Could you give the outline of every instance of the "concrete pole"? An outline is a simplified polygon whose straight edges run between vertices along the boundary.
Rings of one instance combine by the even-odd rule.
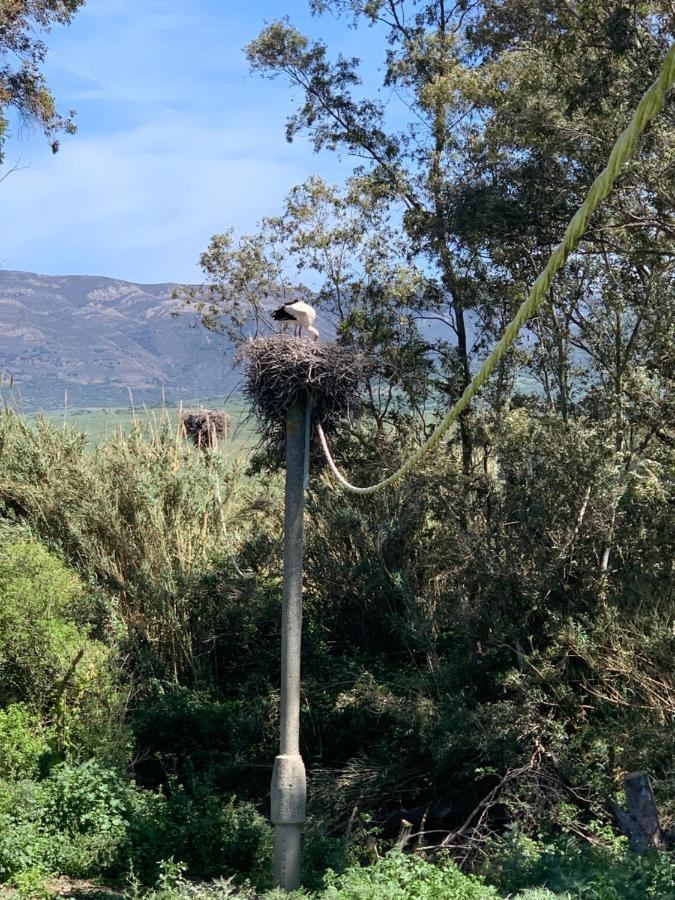
[[[308,401],[304,397],[289,410],[286,426],[286,473],[281,668],[280,729],[280,748],[274,764],[271,789],[271,819],[275,827],[274,856],[274,883],[288,891],[296,890],[300,882],[300,858],[301,824],[305,821],[306,791],[305,767],[299,752],[301,630],[302,620],[302,587],[305,447],[305,419]]]

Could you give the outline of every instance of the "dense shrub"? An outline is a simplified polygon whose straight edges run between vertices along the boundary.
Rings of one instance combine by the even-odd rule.
[[[328,876],[324,900],[409,900],[413,897],[419,900],[485,900],[498,896],[495,890],[485,885],[479,880],[463,875],[453,862],[434,864],[415,856],[408,856],[393,852],[368,868],[352,867],[339,876]]]
[[[216,795],[205,786],[193,786],[193,791],[189,793],[175,786],[168,794],[145,791],[137,793],[130,829],[131,858],[134,869],[145,883],[153,883],[160,874],[160,861],[172,858],[183,862],[191,876],[209,878],[239,873],[266,880],[271,858],[271,827],[252,805]]]
[[[56,768],[44,785],[43,826],[52,837],[50,852],[52,870],[75,876],[87,876],[119,867],[124,859],[134,790],[129,782],[117,772],[92,759],[79,765],[62,765]]]
[[[89,642],[87,632],[73,620],[72,610],[80,599],[83,592],[82,584],[76,574],[65,567],[62,562],[35,542],[14,542],[0,548],[0,699],[4,704],[29,701],[41,709],[49,708],[59,682],[81,650],[95,657],[99,646]]]
[[[662,900],[675,896],[675,861],[667,854],[654,853],[639,855],[628,849],[625,839],[607,839],[604,845],[585,845],[572,838],[559,838],[548,843],[529,838],[516,830],[512,830],[492,848],[488,859],[489,879],[499,885],[500,889],[509,893],[527,889],[544,888],[564,897],[596,897],[603,900]]]
[[[127,835],[133,788],[122,776],[94,760],[76,766],[62,765],[54,769],[49,777],[39,782],[24,781],[0,783],[0,880],[7,880],[24,871],[31,870],[85,877],[116,871],[124,867],[127,856]]]
[[[265,693],[262,683],[253,695],[228,698],[213,691],[181,688],[175,691],[152,690],[135,708],[131,719],[139,758],[134,768],[139,782],[150,787],[157,787],[173,779],[189,787],[194,782],[208,782],[224,791],[236,791],[241,795],[254,788],[256,794],[268,788],[269,774],[266,770],[261,780],[255,776],[255,766],[268,766],[276,753],[275,719],[277,696],[270,686]],[[242,785],[242,769],[254,769]]]
[[[573,823],[582,833],[591,820],[606,819],[606,800],[620,792],[622,772],[644,767],[658,781],[658,800],[666,818],[675,810],[670,773],[674,751],[672,717],[675,701],[669,669],[675,647],[672,626],[672,506],[667,466],[653,466],[644,479],[634,475],[622,486],[615,524],[609,523],[607,510],[616,508],[617,474],[605,431],[584,420],[566,424],[525,408],[508,410],[498,421],[476,415],[474,423],[484,466],[471,492],[462,488],[461,467],[452,447],[395,488],[366,498],[348,496],[316,481],[307,532],[306,623],[309,636],[304,672],[310,708],[303,726],[310,750],[318,749],[323,778],[333,773],[333,786],[321,791],[321,800],[333,796],[334,823],[343,827],[354,805],[380,810],[424,804],[438,797],[449,812],[439,827],[456,828],[490,794],[494,800],[482,822],[499,828],[514,820],[536,833]],[[607,533],[612,533],[612,568],[601,568]],[[354,480],[368,481],[368,466],[352,465]]]
[[[12,704],[5,709],[0,709],[0,779],[16,781],[35,778],[40,774],[41,767],[51,756],[53,745],[52,729],[46,728],[41,717],[24,704]]]
[[[42,817],[44,806],[44,792],[41,785],[30,781],[10,782],[2,781],[0,785],[0,882],[11,880],[18,873],[36,868],[44,871],[47,867],[47,857],[49,850],[49,836],[42,825]]]
[[[0,766],[7,765],[13,753],[32,752],[44,758],[48,745],[55,757],[84,759],[93,752],[106,759],[119,761],[129,753],[129,733],[123,720],[127,693],[124,676],[118,665],[114,618],[99,594],[87,590],[81,578],[35,540],[13,539],[11,531],[6,531],[6,540],[0,548],[0,702],[8,705],[0,724],[0,742],[10,729],[16,732],[11,740],[15,748]]]
[[[127,777],[93,759],[78,765],[59,765],[42,781],[0,782],[0,881],[14,879],[19,873],[31,870],[81,877],[121,874],[131,868],[144,883],[153,884],[162,872],[162,860],[179,859],[192,877],[210,878],[237,873],[267,881],[271,856],[271,826],[252,805],[219,796],[205,786],[188,793],[175,784],[168,794],[137,789]]]

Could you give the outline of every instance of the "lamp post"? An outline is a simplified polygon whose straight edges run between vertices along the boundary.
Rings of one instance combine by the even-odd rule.
[[[275,759],[271,788],[271,820],[275,826],[273,875],[275,884],[288,891],[296,890],[300,881],[301,826],[305,819],[306,799],[306,782],[305,769],[299,748],[302,599],[303,532],[306,455],[309,451],[306,431],[308,400],[305,393],[289,410],[286,421],[286,469],[282,624],[280,719],[280,738],[279,753]]]

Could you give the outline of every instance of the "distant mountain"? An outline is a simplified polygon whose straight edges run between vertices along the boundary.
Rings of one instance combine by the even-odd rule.
[[[66,394],[70,406],[128,405],[130,391],[136,404],[158,404],[164,395],[167,402],[228,394],[236,384],[237,374],[233,371],[232,352],[224,339],[205,330],[192,313],[171,316],[177,305],[171,298],[175,284],[137,284],[106,277],[72,276],[50,276],[0,270],[0,370],[6,382],[12,376],[15,394],[24,410],[62,408]]]

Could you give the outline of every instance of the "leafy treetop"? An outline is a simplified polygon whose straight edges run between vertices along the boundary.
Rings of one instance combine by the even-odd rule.
[[[65,117],[58,113],[53,95],[40,69],[44,62],[47,50],[42,36],[55,24],[69,24],[77,10],[84,4],[85,0],[3,0],[0,4],[0,163],[2,159],[3,145],[7,135],[9,110],[14,109],[23,121],[38,125],[50,141],[53,152],[57,152],[59,145],[56,135],[60,132],[74,133],[73,110]]]

